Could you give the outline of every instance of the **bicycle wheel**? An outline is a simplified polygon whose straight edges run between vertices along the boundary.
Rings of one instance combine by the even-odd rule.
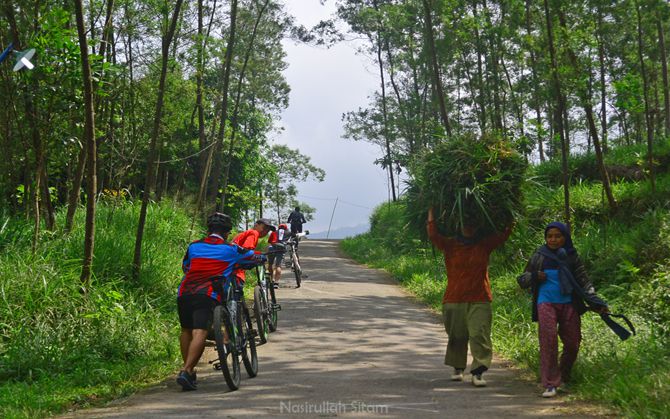
[[[239,388],[241,376],[239,361],[239,353],[235,344],[235,333],[227,309],[222,305],[217,305],[214,310],[213,326],[215,335],[216,347],[219,357],[219,366],[223,373],[226,382],[231,391],[235,391]],[[230,343],[229,345],[224,345],[224,331],[228,332]]]
[[[299,260],[296,252],[295,251],[292,255],[292,269],[294,273],[296,281],[296,284],[298,288],[301,286],[301,276],[302,274]]]
[[[242,348],[241,352],[244,365],[248,375],[251,378],[255,377],[258,372],[258,362],[255,338],[255,332],[253,329],[252,323],[248,308],[245,303],[242,303],[242,316],[240,328],[240,334],[243,338]]]
[[[260,343],[264,345],[267,341],[269,333],[269,325],[267,300],[260,286],[256,286],[254,289],[254,312],[258,333]]]
[[[266,286],[266,302],[268,305],[268,328],[270,332],[275,332],[277,328],[278,318],[278,314],[279,306],[276,299],[275,290],[272,284],[268,283]]]

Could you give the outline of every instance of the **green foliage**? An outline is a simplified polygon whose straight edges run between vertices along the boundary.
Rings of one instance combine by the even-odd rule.
[[[436,145],[432,151],[426,153],[415,160],[412,170],[413,177],[409,182],[407,202],[410,222],[417,230],[425,225],[426,215],[430,207],[434,208],[436,219],[444,234],[452,236],[461,231],[464,225],[475,227],[483,234],[501,231],[515,220],[522,209],[521,200],[521,190],[525,176],[526,162],[503,138],[493,135],[486,135],[480,138],[469,135],[457,138],[451,138]]]
[[[57,412],[74,405],[83,405],[98,398],[117,397],[144,383],[154,382],[175,369],[179,355],[177,342],[178,326],[174,304],[175,291],[181,276],[180,261],[188,240],[190,220],[185,212],[174,207],[170,201],[150,207],[145,238],[146,261],[138,282],[132,282],[126,268],[130,266],[139,205],[100,205],[97,217],[95,275],[86,294],[81,294],[79,278],[83,237],[83,223],[79,222],[70,235],[43,236],[34,255],[30,251],[30,236],[24,222],[12,219],[0,233],[0,316],[0,416],[43,416],[48,412]],[[85,217],[82,210],[76,217]],[[26,391],[19,390],[28,387],[34,390]]]

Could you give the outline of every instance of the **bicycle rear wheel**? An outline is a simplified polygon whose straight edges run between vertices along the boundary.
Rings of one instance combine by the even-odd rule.
[[[231,391],[235,391],[239,388],[241,376],[238,349],[234,343],[236,339],[230,316],[226,308],[222,305],[217,305],[214,310],[214,314],[213,325],[217,350],[219,357],[219,366],[223,373],[226,382]],[[226,346],[224,342],[225,331],[228,333],[230,343]]]
[[[294,273],[296,281],[296,284],[298,288],[301,286],[301,277],[302,273],[299,260],[296,252],[295,251],[292,255],[292,269]]]
[[[261,344],[265,344],[267,342],[269,331],[268,307],[266,298],[260,286],[256,286],[254,289],[254,311],[256,323],[258,331],[259,340]]]
[[[279,307],[276,300],[275,291],[273,284],[269,283],[266,287],[266,303],[268,306],[268,328],[270,332],[274,332],[277,330],[278,318],[278,313]]]
[[[249,311],[245,303],[242,303],[242,315],[240,331],[241,335],[239,336],[243,337],[242,352],[242,359],[247,373],[250,378],[256,377],[258,372],[258,362],[256,346],[255,336]]]

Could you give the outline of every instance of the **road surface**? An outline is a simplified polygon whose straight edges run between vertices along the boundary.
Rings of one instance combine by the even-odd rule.
[[[255,417],[259,416],[282,417],[469,417],[516,418],[539,417],[587,417],[588,409],[561,396],[554,399],[542,399],[539,386],[518,379],[514,371],[497,359],[485,377],[489,384],[487,388],[475,388],[469,381],[453,382],[449,380],[451,369],[443,365],[446,336],[438,316],[407,294],[386,274],[354,263],[339,252],[337,241],[307,240],[301,243],[301,258],[305,273],[309,276],[297,290],[290,271],[285,270],[278,296],[283,309],[279,314],[278,331],[270,335],[269,343],[258,348],[259,372],[257,378],[249,379],[242,367],[243,379],[239,391],[229,392],[220,371],[214,371],[206,361],[216,357],[212,347],[207,349],[198,371],[198,391],[182,392],[172,376],[161,385],[105,407],[71,413],[69,417],[134,418],[150,418]]]

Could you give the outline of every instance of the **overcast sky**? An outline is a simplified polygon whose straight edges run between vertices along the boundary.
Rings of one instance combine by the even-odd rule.
[[[383,170],[372,162],[381,156],[380,148],[365,142],[356,142],[342,138],[343,131],[341,117],[343,113],[367,106],[368,96],[374,92],[378,85],[378,76],[375,72],[374,64],[365,57],[356,54],[355,45],[349,42],[339,44],[329,49],[298,45],[291,41],[284,41],[289,66],[284,74],[291,88],[289,107],[283,112],[280,124],[285,130],[274,139],[276,143],[285,144],[310,157],[313,164],[327,171],[325,182],[311,182],[298,185],[299,194],[298,199],[317,209],[314,220],[304,226],[312,232],[324,231],[328,229],[336,198],[339,198],[332,222],[332,230],[340,228],[367,224],[372,208],[388,199],[387,178]],[[286,0],[288,12],[295,16],[299,24],[309,27],[332,16],[335,10],[334,0],[329,0],[326,5],[320,5],[318,0]]]

